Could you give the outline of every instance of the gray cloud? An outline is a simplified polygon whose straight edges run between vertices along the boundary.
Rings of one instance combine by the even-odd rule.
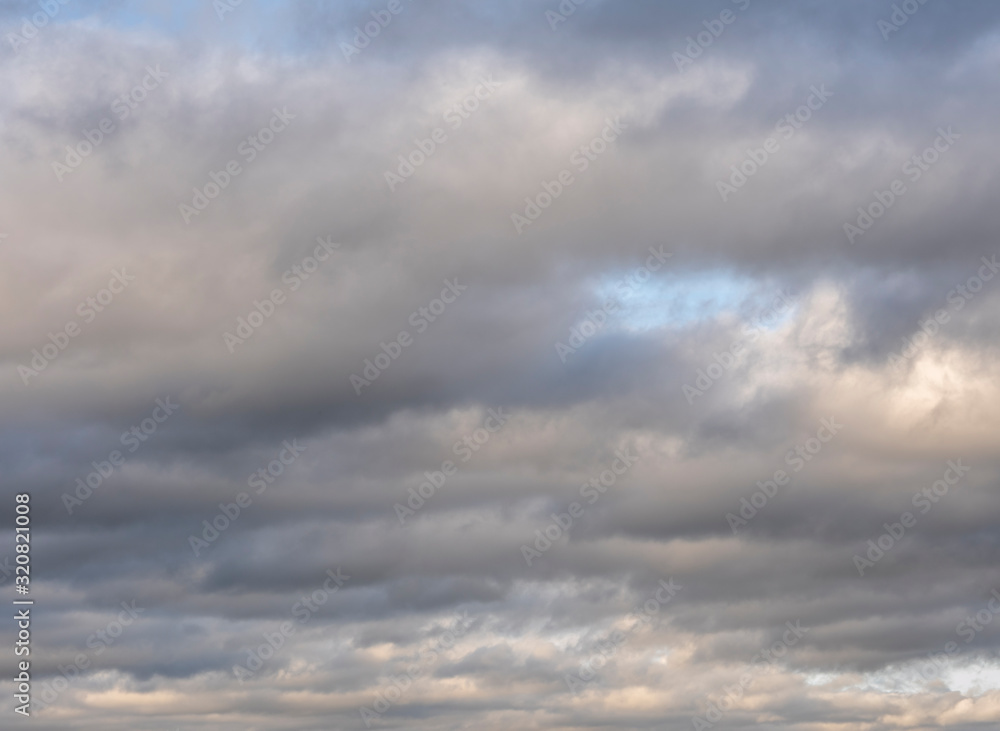
[[[885,39],[892,3],[723,2],[713,6],[587,0],[553,29],[546,15],[560,3],[401,3],[399,12],[348,62],[340,47],[388,3],[242,3],[220,19],[209,6],[69,2],[23,46],[9,41],[39,4],[0,3],[2,301],[0,445],[4,525],[14,525],[14,493],[31,493],[32,698],[37,729],[366,729],[360,707],[376,709],[380,728],[690,729],[749,671],[753,680],[711,729],[977,729],[1000,718],[1000,664],[992,591],[999,589],[995,356],[1000,285],[990,264],[1000,253],[993,167],[998,11],[991,3],[924,4]],[[724,202],[716,186],[772,136],[781,144]],[[851,243],[843,231],[898,177],[907,189]],[[833,94],[787,139],[776,127],[821,85]],[[856,563],[907,510],[916,521],[860,575]],[[729,8],[734,19],[681,70],[677,54]],[[940,127],[961,136],[917,177],[907,162],[934,142]],[[167,74],[123,115],[115,101],[141,84],[151,66]],[[790,621],[809,629],[771,663],[759,655],[781,641]],[[98,640],[131,601],[144,610],[110,642]],[[232,669],[264,646],[274,653],[243,683]],[[683,587],[673,600],[637,622],[666,579]],[[624,449],[636,462],[601,491],[595,486]],[[970,470],[942,495],[933,489],[956,459]],[[565,680],[598,655],[593,678],[576,694]],[[135,279],[109,299],[100,293],[122,269]],[[149,431],[158,398],[181,407]],[[350,576],[335,594],[321,590],[330,569]],[[591,143],[616,118],[623,130],[612,143]],[[816,430],[831,417],[844,427],[821,443]],[[608,657],[600,653],[616,629],[628,638]],[[790,308],[769,317],[776,293],[789,292]],[[491,408],[509,416],[501,428],[486,432]],[[770,494],[760,488],[782,469],[789,479]],[[0,557],[16,555],[10,529],[0,539]],[[285,440],[306,448],[282,464]],[[447,280],[467,288],[446,305]],[[672,255],[652,268],[649,247]],[[324,260],[316,240],[340,244]],[[264,133],[278,109],[288,123]],[[116,450],[125,462],[100,475]]]

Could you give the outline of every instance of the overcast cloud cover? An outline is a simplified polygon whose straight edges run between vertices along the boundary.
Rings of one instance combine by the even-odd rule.
[[[3,595],[14,600],[14,494],[31,493],[31,718],[5,693],[2,727],[45,730],[608,729],[819,731],[980,731],[1000,726],[1000,334],[999,5],[991,0],[712,0],[528,0],[352,2],[0,1],[0,358]],[[16,676],[15,623],[8,621],[2,672]]]

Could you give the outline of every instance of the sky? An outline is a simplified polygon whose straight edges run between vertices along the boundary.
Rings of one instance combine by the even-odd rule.
[[[28,672],[30,704],[7,681],[2,726],[50,731],[550,730],[986,731],[1000,720],[1000,236],[997,118],[1000,6],[987,0],[715,0],[705,3],[641,0],[130,1],[0,0],[0,506],[0,584],[5,600],[30,601],[30,642],[17,646],[18,620],[4,621],[3,677]],[[15,537],[18,515],[28,515],[30,545]],[[30,577],[14,569],[28,555]]]

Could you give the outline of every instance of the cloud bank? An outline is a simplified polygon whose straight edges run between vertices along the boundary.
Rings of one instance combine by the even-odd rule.
[[[996,361],[1000,330],[997,98],[1000,10],[994,3],[721,1],[711,6],[637,0],[538,2],[65,2],[0,4],[0,234],[3,321],[0,325],[0,462],[3,468],[2,586],[14,587],[14,494],[31,494],[33,729],[781,729],[785,731],[979,731],[1000,720],[1000,453]],[[18,658],[5,654],[4,673],[14,678]]]

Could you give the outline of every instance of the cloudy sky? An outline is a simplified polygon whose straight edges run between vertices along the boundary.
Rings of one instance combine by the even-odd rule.
[[[383,729],[985,731],[1000,719],[1000,494],[1000,179],[996,169],[1000,6],[988,0],[712,0],[559,0],[185,1],[0,1],[0,357],[0,468],[3,474],[0,576],[6,601],[16,600],[15,494],[30,494],[30,658],[14,656],[15,622],[5,622],[4,677],[30,660],[30,719],[6,692],[3,727],[109,731]]]

